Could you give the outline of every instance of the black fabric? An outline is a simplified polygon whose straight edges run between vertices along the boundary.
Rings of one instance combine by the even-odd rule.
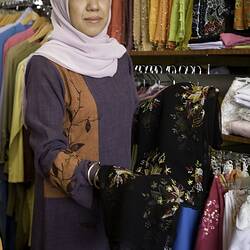
[[[104,216],[105,229],[109,240],[111,250],[162,250],[166,244],[173,241],[172,236],[169,232],[175,231],[172,227],[172,219],[177,215],[176,211],[178,210],[180,203],[176,197],[174,187],[176,183],[164,174],[160,175],[132,175],[126,176],[127,170],[125,174],[117,173],[123,170],[112,167],[101,167],[99,174],[99,178],[101,185],[100,195]],[[173,207],[177,208],[174,211]],[[177,189],[181,187],[178,185]]]
[[[199,86],[189,83],[180,83],[168,87],[154,98],[143,101],[140,105],[135,116],[133,145],[137,148],[136,162],[133,173],[116,167],[110,166],[101,167],[99,172],[100,194],[106,230],[110,243],[111,249],[120,250],[155,250],[172,247],[176,233],[176,228],[180,206],[188,206],[201,212],[211,185],[213,174],[210,164],[209,147],[219,148],[222,141],[220,129],[220,115],[218,101],[218,94],[213,87]]]
[[[192,38],[189,43],[202,42],[206,42],[220,40],[220,33],[224,32],[228,32],[232,30],[231,21],[233,13],[234,7],[234,1],[230,0],[213,0],[209,1],[203,0],[194,0],[193,10],[192,33]]]

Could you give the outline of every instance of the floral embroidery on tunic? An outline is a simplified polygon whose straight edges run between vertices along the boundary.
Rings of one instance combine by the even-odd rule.
[[[202,233],[202,238],[204,239],[215,229],[219,222],[219,205],[218,205],[216,200],[212,200],[207,203],[204,211],[204,215],[202,219],[201,225]]]

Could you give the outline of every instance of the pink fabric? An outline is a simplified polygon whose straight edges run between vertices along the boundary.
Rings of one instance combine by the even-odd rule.
[[[243,137],[250,138],[250,122],[248,121],[238,120],[240,121],[233,121],[229,123],[229,132],[230,134],[239,135]]]
[[[231,33],[221,33],[220,36],[220,38],[223,42],[226,47],[232,47],[237,45],[250,44],[250,37],[246,37],[238,35]]]
[[[12,36],[5,42],[4,47],[3,62],[5,62],[7,51],[12,47],[25,40],[29,38],[34,34],[34,29],[33,31],[32,27],[26,30],[27,31],[20,32]]]
[[[51,4],[53,9],[51,18],[54,29],[52,33],[49,41],[44,44],[41,48],[37,50],[36,55],[41,55],[66,68],[80,74],[98,78],[112,76],[116,73],[118,64],[118,59],[122,57],[126,52],[125,47],[119,44],[117,40],[108,36],[107,32],[111,17],[111,5],[110,8],[109,20],[103,31],[95,37],[90,37],[82,33],[73,27],[70,22],[68,0],[51,0]]]
[[[224,198],[225,190],[220,181],[219,177],[215,175],[210,191],[203,214],[200,226],[199,227],[198,234],[196,242],[195,250],[222,250],[223,234],[223,229],[224,203]]]

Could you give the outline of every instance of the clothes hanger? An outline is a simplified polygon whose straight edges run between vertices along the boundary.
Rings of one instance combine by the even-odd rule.
[[[48,22],[48,19],[45,17],[43,17],[39,16],[34,22],[31,28],[35,31],[40,28],[43,24]]]
[[[6,14],[3,18],[0,23],[0,26],[5,26],[9,24],[13,23],[17,20],[20,15],[17,15],[17,13],[10,12],[6,12]]]
[[[25,17],[21,20],[21,24],[26,25],[37,20],[39,17],[39,15],[34,11],[30,11],[32,12],[28,13],[26,17]]]
[[[28,42],[33,43],[31,42],[35,42],[45,37],[49,32],[53,30],[53,28],[52,24],[48,22],[48,23],[45,24],[45,25],[38,29],[38,30],[32,37],[28,39]]]

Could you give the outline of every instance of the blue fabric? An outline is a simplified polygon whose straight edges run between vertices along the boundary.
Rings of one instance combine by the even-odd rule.
[[[5,42],[12,36],[16,34],[17,33],[24,31],[30,27],[30,25],[25,26],[20,23],[17,23],[6,30],[0,33],[0,81],[1,79],[0,85],[0,89],[2,89],[2,85],[3,67],[4,67],[3,62],[3,51]]]
[[[193,250],[195,241],[196,239],[196,235],[198,227],[199,219],[199,211],[191,208],[185,207],[181,207],[178,221],[177,225],[176,238],[174,242],[173,249],[174,250]]]

